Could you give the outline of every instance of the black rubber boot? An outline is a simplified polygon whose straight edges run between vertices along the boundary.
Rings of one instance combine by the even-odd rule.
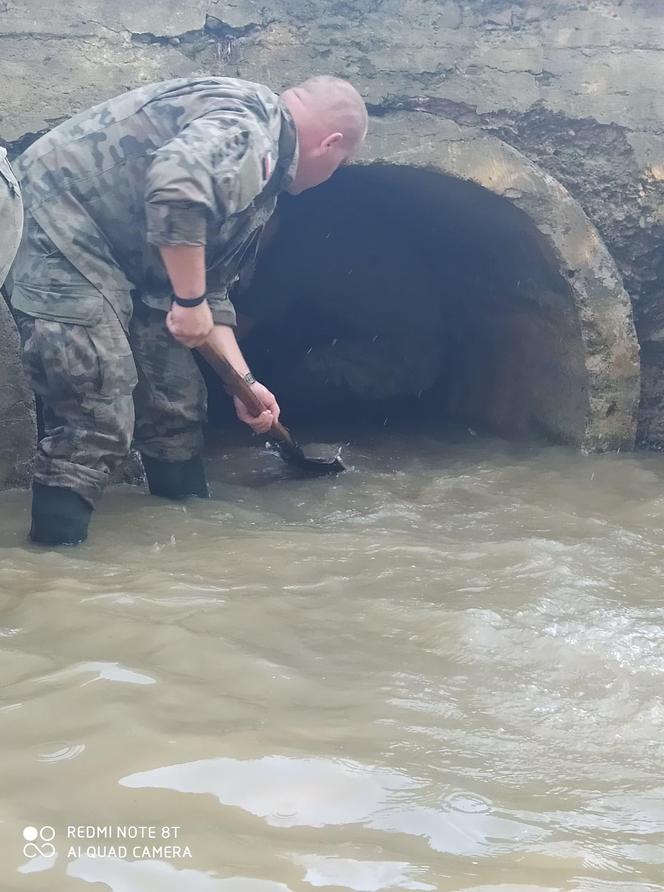
[[[93,509],[88,502],[72,490],[55,486],[46,486],[34,480],[32,491],[32,521],[29,538],[36,544],[51,546],[66,545],[75,545],[85,541],[88,533],[88,526]]]
[[[190,496],[194,496],[207,499],[209,495],[202,458],[197,456],[185,461],[167,462],[142,454],[141,456],[147,479],[150,493],[154,495],[175,500],[182,500]]]

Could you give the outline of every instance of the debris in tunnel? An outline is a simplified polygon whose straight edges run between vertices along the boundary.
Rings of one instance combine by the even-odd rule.
[[[397,337],[347,336],[335,339],[332,343],[310,348],[293,369],[293,376],[301,378],[312,395],[321,400],[328,388],[337,389],[340,395],[365,400],[381,400],[404,396],[414,396],[432,387],[440,375],[443,363],[439,339],[413,336]]]

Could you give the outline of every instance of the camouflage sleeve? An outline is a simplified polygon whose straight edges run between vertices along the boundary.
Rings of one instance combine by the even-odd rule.
[[[229,297],[227,290],[223,289],[208,291],[206,296],[212,313],[213,319],[215,325],[225,325],[233,327],[237,326],[236,312],[234,306]]]
[[[0,148],[0,220],[2,224],[2,235],[0,239],[0,286],[1,286],[10,268],[20,241],[23,218],[23,211],[20,187],[7,159],[4,149]]]
[[[261,191],[265,181],[263,160],[270,147],[270,135],[260,121],[247,112],[235,110],[210,113],[193,121],[177,136],[157,150],[147,173],[145,194],[148,242],[157,245],[205,245],[207,221],[211,219],[218,223],[246,208]]]

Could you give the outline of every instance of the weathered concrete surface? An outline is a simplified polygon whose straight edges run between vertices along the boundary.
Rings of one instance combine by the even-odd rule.
[[[653,445],[664,445],[664,302],[661,291],[664,256],[661,245],[664,228],[664,68],[664,5],[657,0],[357,0],[321,4],[309,0],[278,0],[266,6],[252,0],[133,3],[128,0],[72,0],[67,5],[48,0],[0,0],[0,77],[12,87],[0,96],[0,136],[15,150],[65,116],[114,93],[151,80],[193,72],[236,75],[269,82],[275,89],[321,69],[354,79],[370,104],[373,115],[385,120],[409,110],[412,120],[450,119],[462,129],[482,130],[512,146],[563,185],[592,221],[616,261],[632,301],[644,366],[639,438]]]

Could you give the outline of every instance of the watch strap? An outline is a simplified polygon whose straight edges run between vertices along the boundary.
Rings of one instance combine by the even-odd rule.
[[[197,298],[187,299],[174,296],[174,303],[181,307],[190,308],[196,307],[202,304],[206,299],[206,295],[204,294]]]

